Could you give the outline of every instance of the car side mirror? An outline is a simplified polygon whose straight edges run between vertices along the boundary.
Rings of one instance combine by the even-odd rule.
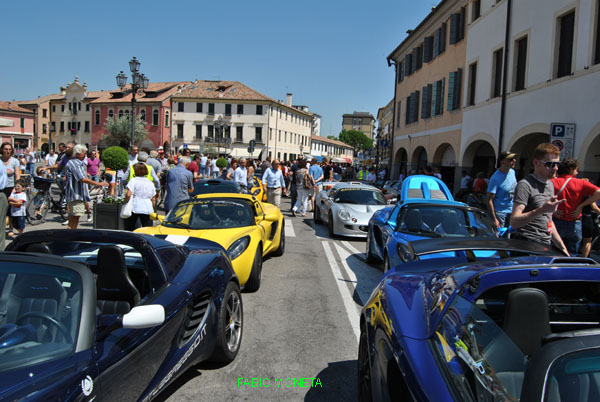
[[[260,192],[261,190],[260,188],[256,188],[252,193],[253,196],[257,196]]]
[[[390,227],[394,230],[396,230],[397,226],[396,222],[394,221],[389,221],[387,222]]]
[[[269,213],[264,215],[264,220],[272,222],[274,222],[278,220],[278,217],[276,213]]]
[[[138,329],[155,327],[164,323],[165,319],[165,311],[163,306],[158,304],[154,304],[152,305],[136,306],[128,313],[123,315],[122,320],[122,327],[125,328]]]
[[[163,221],[165,217],[164,215],[160,215],[156,213],[151,213],[150,215],[150,219],[153,220],[159,220],[157,221],[161,222]]]

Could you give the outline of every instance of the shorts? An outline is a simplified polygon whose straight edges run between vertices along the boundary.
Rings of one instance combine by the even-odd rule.
[[[593,237],[594,233],[594,228],[595,228],[593,216],[590,214],[586,214],[582,215],[582,238],[589,238]]]
[[[25,230],[26,220],[25,216],[12,216],[11,218],[11,222],[13,227],[18,230]]]
[[[68,202],[67,206],[68,208],[69,216],[75,216],[80,217],[86,214],[85,203],[85,202],[81,200],[78,200],[74,201]]]

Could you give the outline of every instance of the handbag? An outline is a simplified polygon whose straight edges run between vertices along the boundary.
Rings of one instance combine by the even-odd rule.
[[[130,218],[133,212],[132,210],[133,206],[133,199],[134,195],[132,191],[131,196],[127,203],[124,204],[121,209],[120,216],[123,220],[124,219]]]

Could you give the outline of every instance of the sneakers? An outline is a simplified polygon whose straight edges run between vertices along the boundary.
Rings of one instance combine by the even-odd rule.
[[[62,222],[63,227],[64,226],[68,225],[69,221],[68,220],[64,220],[66,221]]]
[[[87,222],[91,222],[93,221],[93,217],[91,213],[88,213],[88,217]]]

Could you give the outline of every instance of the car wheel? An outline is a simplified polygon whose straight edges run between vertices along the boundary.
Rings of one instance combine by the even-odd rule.
[[[378,262],[376,258],[372,252],[371,246],[372,242],[372,232],[370,229],[368,232],[366,246],[366,259],[368,263],[376,263]]]
[[[321,208],[317,205],[315,205],[314,216],[314,223],[317,224],[321,222],[320,209]]]
[[[368,345],[367,336],[365,331],[361,329],[360,341],[359,339],[358,365],[357,376],[358,398],[359,402],[372,402],[371,384],[370,361],[369,363]]]
[[[386,252],[384,259],[384,265],[383,272],[386,273],[391,269],[391,266],[389,261],[389,257]]]
[[[285,221],[282,219],[281,231],[280,236],[280,240],[278,248],[273,253],[274,256],[281,256],[284,254],[285,248]]]
[[[223,301],[220,308],[218,321],[217,336],[214,350],[210,360],[217,362],[228,363],[234,360],[238,353],[241,342],[243,329],[243,308],[240,290],[238,285],[234,282],[229,282],[224,293]]]
[[[335,238],[334,227],[333,220],[333,216],[330,212],[328,219],[328,233],[331,239]]]
[[[260,243],[256,251],[251,271],[250,276],[248,280],[245,285],[245,290],[252,292],[257,291],[260,287],[261,282],[262,266],[262,246]]]

